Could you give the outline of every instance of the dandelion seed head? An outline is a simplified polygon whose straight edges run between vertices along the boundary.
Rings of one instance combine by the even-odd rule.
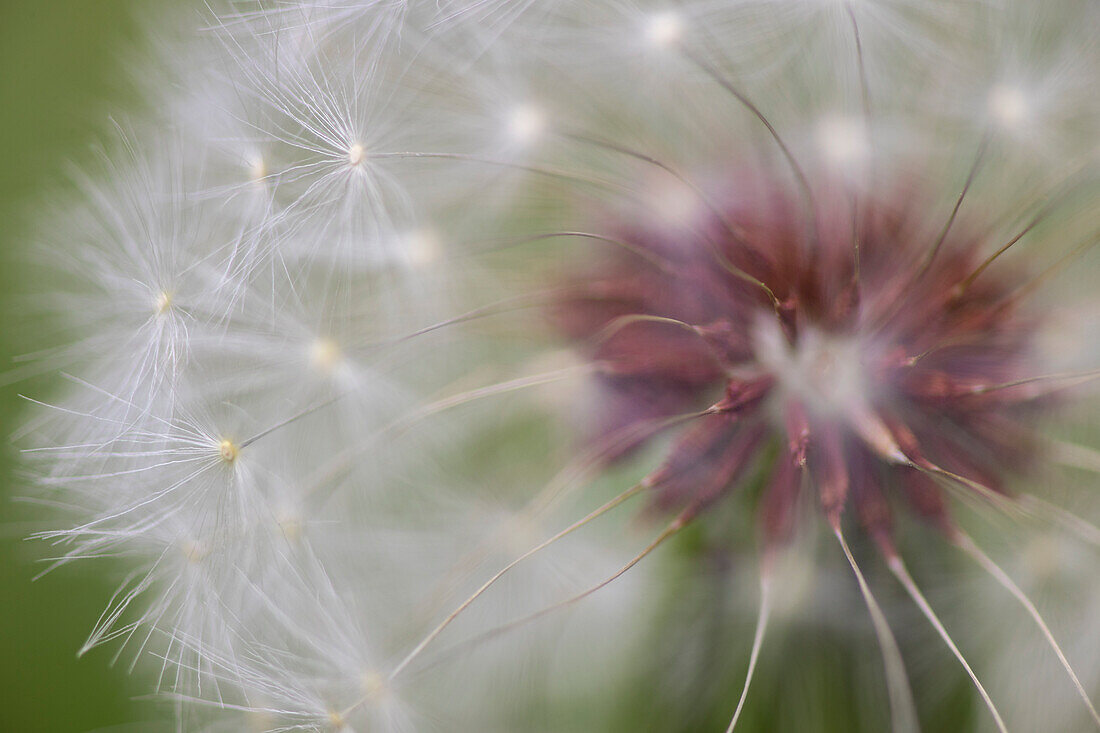
[[[835,221],[822,218],[816,231],[798,225],[797,194],[765,181],[745,187],[704,234],[674,234],[623,223],[620,236],[669,260],[662,269],[627,253],[594,284],[591,299],[583,295],[567,306],[566,326],[592,339],[615,324],[615,312],[646,313],[683,325],[644,320],[611,331],[593,355],[607,365],[602,379],[609,391],[640,395],[658,413],[702,407],[682,396],[708,384],[725,384],[725,397],[712,406],[717,413],[685,431],[652,479],[660,506],[698,512],[731,490],[762,445],[776,435],[789,447],[773,468],[772,499],[764,499],[765,510],[792,514],[798,476],[788,466],[806,466],[828,519],[835,523],[849,503],[870,534],[885,537],[892,530],[884,494],[901,491],[939,493],[939,489],[915,464],[971,475],[979,484],[999,486],[999,470],[1027,459],[1026,397],[995,386],[1024,374],[1034,329],[1002,303],[1012,287],[989,274],[958,297],[952,294],[978,263],[974,241],[957,234],[924,272],[911,269],[924,242],[902,214],[913,200],[861,198],[857,271],[850,206],[842,203],[854,190],[838,194]],[[933,427],[948,419],[962,424],[975,453],[999,456],[998,462],[975,458],[946,444]],[[637,404],[607,418],[607,424],[621,426],[639,418]]]
[[[57,361],[73,367],[74,394],[25,431],[41,442],[41,485],[51,504],[72,511],[73,523],[41,535],[65,548],[58,564],[103,555],[135,559],[84,648],[116,640],[162,667],[156,688],[174,695],[180,731],[208,714],[231,731],[248,718],[258,730],[424,730],[432,721],[408,705],[441,700],[447,729],[491,729],[523,668],[550,634],[492,645],[488,664],[422,636],[444,616],[480,645],[478,632],[592,588],[590,638],[572,644],[555,634],[549,695],[603,696],[610,669],[566,670],[567,662],[602,653],[622,636],[649,655],[643,620],[662,617],[662,596],[700,611],[697,594],[657,592],[644,564],[624,566],[635,532],[605,530],[611,513],[542,552],[541,545],[592,507],[592,493],[630,473],[653,514],[673,512],[676,529],[700,519],[699,545],[678,556],[715,577],[712,559],[751,544],[758,523],[767,591],[780,617],[798,617],[826,576],[801,508],[823,514],[830,529],[857,523],[900,571],[893,517],[914,514],[957,538],[949,496],[1008,503],[1009,488],[1043,459],[1036,415],[1054,414],[1053,386],[1026,377],[1093,357],[1091,317],[1073,305],[1079,328],[1042,303],[1017,306],[1031,272],[1014,253],[1000,262],[1005,201],[988,171],[1027,137],[1047,137],[1047,120],[1092,130],[1075,100],[1096,83],[1092,64],[1052,64],[1039,76],[1007,69],[990,76],[959,64],[989,39],[969,37],[1000,11],[998,3],[924,3],[917,0],[688,0],[671,9],[591,2],[346,0],[272,3],[243,0],[212,14],[199,54],[164,53],[171,80],[154,78],[158,126],[180,132],[104,155],[104,172],[81,181],[84,204],[64,240],[76,257],[59,257],[82,287],[55,299],[82,339]],[[1038,190],[1064,174],[1036,155],[1013,208],[1055,211],[1036,231],[1070,240],[1057,194]],[[1030,545],[1023,558],[1029,578],[1053,578],[1062,559]],[[579,431],[589,440],[540,486],[539,470],[563,454]],[[435,669],[478,693],[431,695]],[[504,566],[510,574],[467,606],[451,605]],[[538,328],[548,300],[566,345]],[[956,76],[1005,83],[954,92]],[[604,567],[630,570],[606,589]],[[727,522],[718,504],[751,512]],[[407,673],[390,665],[413,648]],[[549,420],[577,408],[579,422]],[[739,582],[722,593],[748,598]]]

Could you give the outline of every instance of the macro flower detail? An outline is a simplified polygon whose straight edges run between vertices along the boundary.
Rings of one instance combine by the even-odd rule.
[[[769,485],[762,498],[770,540],[780,540],[801,475],[782,466],[806,467],[828,522],[834,526],[849,505],[867,530],[889,544],[890,520],[887,496],[905,499],[913,510],[947,528],[950,520],[936,478],[947,478],[969,491],[1001,495],[1000,472],[1024,469],[1033,450],[1026,419],[1053,385],[1028,380],[1036,316],[1022,313],[1016,288],[1027,281],[986,270],[981,254],[989,249],[983,236],[944,229],[938,238],[923,215],[919,196],[907,190],[887,199],[860,199],[854,210],[849,191],[833,190],[829,203],[817,202],[817,219],[807,228],[798,194],[751,180],[739,182],[739,193],[692,228],[696,234],[662,234],[624,225],[615,237],[628,246],[560,307],[562,328],[573,338],[597,343],[590,356],[598,363],[607,398],[604,432],[610,436],[636,422],[666,418],[693,408],[706,410],[672,445],[666,462],[649,477],[658,505],[695,514],[733,488],[736,478],[771,443],[780,443]]]
[[[887,666],[895,731],[917,729],[897,648],[843,536],[842,513],[851,513],[969,673],[1002,731],[1006,727],[996,707],[907,572],[894,539],[894,513],[913,512],[973,555],[1025,604],[1057,653],[1093,718],[1100,722],[1090,698],[1030,600],[953,522],[945,490],[1016,512],[1003,480],[1007,473],[1025,474],[1042,453],[1030,424],[1058,391],[1093,374],[1038,375],[1035,338],[1043,316],[1024,307],[1035,278],[996,262],[1032,225],[1006,243],[988,242],[989,234],[955,222],[965,187],[946,223],[929,222],[921,193],[900,187],[888,195],[868,195],[836,182],[820,181],[818,197],[747,176],[717,205],[704,199],[696,219],[671,232],[629,220],[609,223],[618,249],[560,303],[555,316],[562,331],[588,348],[602,393],[596,438],[612,459],[638,447],[658,432],[679,426],[664,461],[641,481],[657,510],[679,512],[666,532],[679,530],[741,485],[753,469],[764,473],[757,511],[764,544],[762,579],[766,597],[771,559],[796,530],[799,495],[810,490],[853,567],[874,619]],[[746,694],[769,610],[765,596],[745,690]],[[733,730],[745,699],[743,694],[729,729]]]
[[[1100,56],[1083,31],[1100,20],[1094,3],[1063,0],[1056,12],[1014,8],[1011,0],[436,0],[225,0],[156,30],[156,61],[135,70],[149,110],[118,127],[69,199],[51,211],[36,247],[48,322],[25,373],[57,372],[57,394],[35,394],[36,414],[19,430],[52,567],[98,559],[118,577],[80,652],[106,645],[165,700],[177,731],[701,731],[917,731],[1099,728],[1095,552],[1100,546],[1100,502],[1078,488],[1100,475],[1095,429],[1096,303],[1076,297],[1097,267],[1098,109],[1081,91],[1095,89]]]

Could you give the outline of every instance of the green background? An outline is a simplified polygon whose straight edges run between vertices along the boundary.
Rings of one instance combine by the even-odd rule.
[[[133,14],[139,4],[131,0],[1,0],[0,5],[0,285],[0,375],[9,371],[12,357],[36,347],[36,337],[10,293],[26,290],[21,260],[34,237],[33,217],[40,209],[36,202],[65,185],[67,165],[85,160],[93,140],[107,128],[110,112],[133,101],[120,60],[138,41],[138,28]],[[80,565],[63,569],[32,583],[43,547],[22,540],[35,526],[27,522],[29,513],[10,499],[22,493],[15,472],[15,449],[6,440],[0,464],[3,498],[0,525],[0,732],[85,731],[138,721],[140,712],[130,701],[124,663],[110,668],[110,651],[98,650],[78,660],[74,656],[109,596],[112,582],[99,569]],[[48,392],[49,383],[33,380],[0,387],[0,423],[6,436],[18,427],[25,405],[19,394]],[[150,726],[138,724],[115,729],[148,730]]]

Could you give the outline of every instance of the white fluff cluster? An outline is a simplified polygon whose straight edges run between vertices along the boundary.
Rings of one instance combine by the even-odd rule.
[[[43,254],[58,284],[49,305],[65,336],[44,358],[67,376],[64,395],[46,400],[24,432],[44,502],[72,523],[41,535],[55,544],[58,564],[86,558],[119,557],[127,573],[85,645],[113,642],[171,699],[182,730],[355,731],[518,730],[524,689],[600,700],[599,687],[644,621],[648,579],[641,565],[585,603],[589,613],[564,639],[510,632],[507,645],[484,639],[474,660],[434,638],[438,624],[489,577],[600,504],[578,489],[599,467],[598,457],[574,454],[547,413],[594,405],[576,385],[588,372],[550,350],[535,317],[562,262],[581,265],[616,243],[594,229],[610,210],[664,231],[682,228],[731,164],[840,175],[868,188],[912,164],[945,182],[934,220],[943,221],[979,147],[989,151],[968,203],[1006,213],[1005,233],[1057,192],[1097,173],[1097,7],[1069,1],[1050,14],[1020,2],[913,0],[613,0],[263,0],[217,5],[182,34],[158,33],[161,58],[141,79],[152,112],[119,130],[96,169],[81,175],[78,197],[57,207]],[[632,558],[640,540],[628,531],[572,535],[506,577],[443,630],[453,645],[579,593]],[[1068,231],[1088,234],[1089,213],[1069,202]],[[559,660],[532,672],[526,663],[555,643]],[[1050,261],[1078,242],[1050,243]]]

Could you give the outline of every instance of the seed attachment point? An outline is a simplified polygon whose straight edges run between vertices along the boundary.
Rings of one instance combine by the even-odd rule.
[[[218,454],[221,459],[228,464],[232,464],[239,457],[239,446],[231,440],[227,439],[222,439],[218,446]]]
[[[387,695],[388,689],[386,677],[376,670],[368,670],[362,674],[360,681],[361,688],[365,702],[371,703],[380,701]]]
[[[208,545],[198,540],[186,540],[180,547],[180,551],[188,563],[196,564],[204,560],[210,553],[210,549]]]
[[[357,167],[362,163],[366,156],[366,151],[362,144],[355,143],[349,147],[347,158],[350,166]]]
[[[342,351],[339,343],[331,338],[322,337],[315,340],[311,346],[309,354],[312,367],[323,374],[331,373],[340,363],[342,359]]]
[[[340,712],[334,710],[327,713],[327,721],[332,730],[337,731],[342,731],[346,729],[346,722],[343,716]]]
[[[171,293],[165,290],[161,290],[156,296],[154,303],[154,310],[156,315],[160,316],[165,314],[172,308],[173,302],[173,298]]]
[[[257,155],[250,158],[245,162],[250,180],[254,182],[260,182],[269,175],[266,163],[262,156]]]

